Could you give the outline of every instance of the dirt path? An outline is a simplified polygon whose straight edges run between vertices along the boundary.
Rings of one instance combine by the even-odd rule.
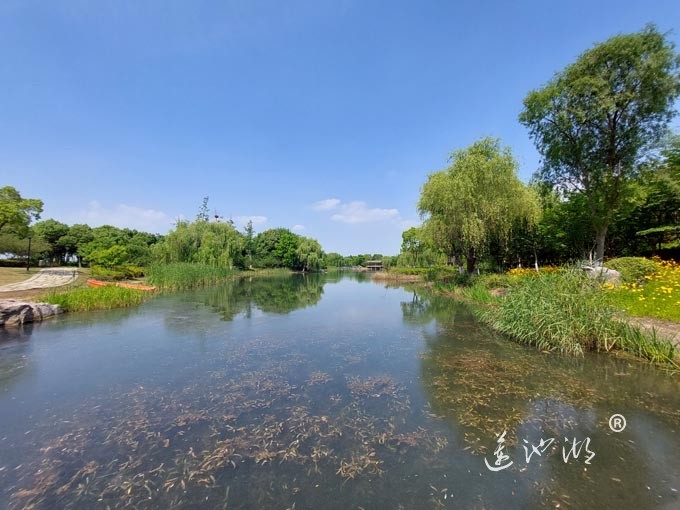
[[[45,289],[67,285],[74,282],[78,276],[78,271],[74,268],[52,268],[41,270],[36,274],[26,280],[16,283],[0,286],[0,293],[25,291],[39,289]]]
[[[676,346],[680,347],[680,323],[661,319],[646,317],[631,317],[630,322],[644,330],[652,331],[652,327],[659,336],[666,338],[672,341]]]

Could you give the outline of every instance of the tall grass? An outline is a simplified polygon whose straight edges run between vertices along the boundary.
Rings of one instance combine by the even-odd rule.
[[[511,286],[506,298],[479,311],[480,318],[494,329],[510,336],[522,343],[534,345],[540,349],[579,355],[589,350],[606,351],[622,349],[652,361],[669,363],[675,365],[675,348],[671,342],[658,338],[654,332],[646,332],[627,323],[622,317],[618,317],[602,291],[599,282],[589,279],[578,269],[568,269],[558,273],[544,273],[531,278],[521,279]]]
[[[149,293],[142,291],[133,289],[110,286],[91,288],[85,287],[62,291],[53,291],[43,297],[42,300],[53,304],[60,305],[65,312],[76,312],[120,308],[139,305],[149,297]]]
[[[224,268],[215,267],[203,264],[191,263],[171,263],[169,264],[156,264],[148,267],[147,272],[147,281],[162,290],[180,290],[194,288],[216,284],[234,275],[237,271]]]

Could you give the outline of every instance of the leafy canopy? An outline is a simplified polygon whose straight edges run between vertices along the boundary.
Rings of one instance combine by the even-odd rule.
[[[425,228],[435,243],[452,256],[466,256],[469,270],[472,266],[471,262],[488,249],[492,242],[503,244],[507,242],[515,225],[519,222],[536,223],[539,213],[536,195],[517,178],[517,164],[508,147],[501,148],[499,139],[483,138],[467,148],[454,152],[450,159],[451,165],[448,169],[431,174],[423,187],[418,206],[421,215],[427,217]]]
[[[43,202],[38,199],[23,198],[17,190],[10,186],[0,187],[0,233],[12,233],[21,236],[25,236],[28,232],[28,228],[32,220],[38,220],[43,209]]]
[[[538,177],[567,193],[581,192],[586,196],[591,225],[598,238],[598,259],[602,258],[606,231],[626,191],[626,184],[636,173],[640,163],[650,149],[663,135],[667,125],[674,113],[673,105],[680,92],[678,71],[680,61],[671,42],[652,25],[639,32],[616,36],[586,51],[542,88],[531,92],[526,98],[519,119],[527,128],[544,160]]]

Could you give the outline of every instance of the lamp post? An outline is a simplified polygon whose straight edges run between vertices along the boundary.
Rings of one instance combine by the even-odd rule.
[[[27,264],[26,266],[27,272],[30,272],[30,265],[31,245],[31,241],[32,237],[31,234],[28,234],[28,240],[27,259]]]

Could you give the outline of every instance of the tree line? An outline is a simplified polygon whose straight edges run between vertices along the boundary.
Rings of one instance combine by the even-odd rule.
[[[618,35],[589,49],[542,87],[527,94],[519,120],[527,128],[541,156],[541,165],[527,186],[518,179],[518,164],[511,151],[495,138],[484,138],[450,155],[449,168],[430,174],[422,188],[418,208],[424,223],[403,233],[399,265],[420,266],[444,264],[464,266],[469,273],[484,264],[495,270],[513,265],[557,263],[586,258],[601,264],[605,256],[648,254],[680,255],[680,135],[670,133],[668,128],[680,90],[680,57],[667,37],[651,25],[637,33]]]
[[[7,186],[0,189],[0,252],[23,262],[27,254],[29,236],[31,240],[32,258],[43,260],[52,265],[73,264],[87,264],[97,268],[101,276],[121,277],[138,275],[143,272],[143,267],[153,263],[189,262],[230,269],[267,268],[285,268],[302,271],[317,271],[326,266],[325,254],[316,240],[296,234],[285,228],[274,228],[256,234],[251,222],[240,232],[231,221],[212,220],[207,213],[207,198],[203,203],[194,221],[179,220],[166,236],[106,225],[93,228],[84,224],[68,225],[53,219],[39,221],[43,206],[42,200],[23,198],[16,189]]]

